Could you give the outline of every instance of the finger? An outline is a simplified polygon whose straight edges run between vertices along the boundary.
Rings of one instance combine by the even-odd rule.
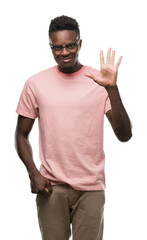
[[[36,189],[31,189],[31,192],[33,193],[37,193],[40,192]]]
[[[122,60],[122,56],[121,56],[115,66],[118,68]]]
[[[45,191],[48,192],[49,192],[49,191],[48,187],[45,187]]]
[[[50,190],[52,186],[50,180],[48,180],[45,186],[49,188]]]
[[[45,192],[50,196],[52,192],[52,190],[47,187],[45,187]]]
[[[115,50],[113,50],[112,53],[110,61],[110,63],[114,65],[115,55]]]
[[[45,187],[45,189],[46,191],[51,193],[52,191],[52,186],[50,182],[49,181]]]
[[[101,72],[105,74],[106,72],[107,74],[107,69],[106,65],[102,65],[101,70]]]
[[[107,55],[107,64],[111,63],[110,62],[110,60],[111,48],[108,48]]]
[[[101,49],[100,54],[100,62],[102,66],[104,64],[104,60],[103,51]]]
[[[33,193],[37,193],[37,191],[36,187],[32,184],[31,185],[31,192]]]

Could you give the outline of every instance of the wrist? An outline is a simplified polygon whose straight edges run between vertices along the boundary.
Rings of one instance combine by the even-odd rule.
[[[106,89],[108,93],[113,92],[117,90],[118,90],[118,89],[117,85],[109,85],[104,88]]]
[[[33,169],[32,169],[28,171],[28,172],[30,179],[36,177],[34,176],[40,175],[40,173],[37,168]]]

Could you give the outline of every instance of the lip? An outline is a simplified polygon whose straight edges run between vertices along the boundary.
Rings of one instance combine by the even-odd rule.
[[[63,59],[60,61],[67,63],[71,61],[72,59],[73,58],[69,58],[67,59]]]

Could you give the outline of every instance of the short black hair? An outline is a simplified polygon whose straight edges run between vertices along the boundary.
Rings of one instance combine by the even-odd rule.
[[[73,18],[63,15],[58,17],[57,17],[51,20],[48,33],[49,33],[49,37],[50,37],[52,32],[64,30],[75,30],[77,34],[79,37],[80,39],[80,34],[79,25],[77,21]]]

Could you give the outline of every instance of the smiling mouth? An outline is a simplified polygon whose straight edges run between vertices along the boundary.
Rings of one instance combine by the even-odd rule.
[[[73,59],[71,58],[67,58],[69,59],[65,59],[61,60],[61,61],[66,63],[67,61],[67,63],[71,61]]]

